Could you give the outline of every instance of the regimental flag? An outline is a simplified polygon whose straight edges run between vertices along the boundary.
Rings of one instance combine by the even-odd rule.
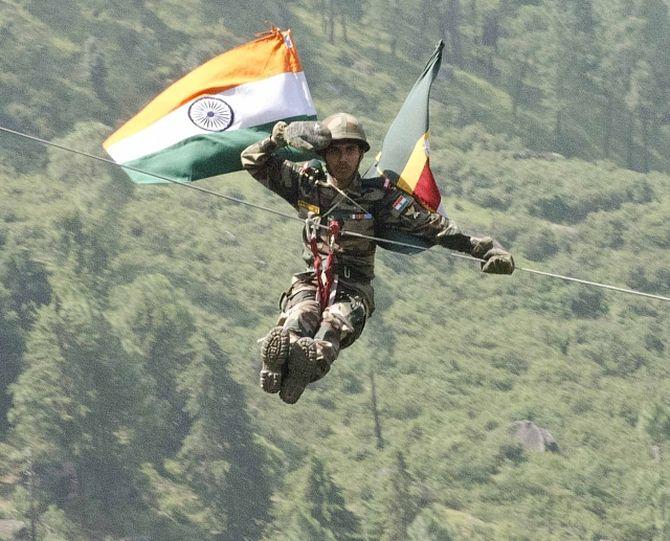
[[[381,154],[376,165],[376,170],[386,175],[402,189],[413,195],[431,210],[436,211],[440,207],[441,196],[430,168],[429,157],[429,97],[431,86],[439,71],[444,44],[441,40],[422,73],[410,91],[401,108],[387,132],[383,141]]]
[[[103,147],[117,163],[180,181],[192,181],[242,169],[240,154],[243,149],[269,134],[277,121],[309,120],[316,119],[316,113],[296,48],[289,30],[272,29],[268,34],[224,53],[197,68],[169,87],[104,142]],[[132,180],[139,183],[162,182],[157,178],[125,169]]]
[[[376,162],[364,176],[369,177],[383,174],[403,190],[412,195],[426,207],[431,210],[441,212],[441,195],[430,168],[429,149],[429,97],[431,86],[440,68],[444,43],[440,41],[420,76],[410,91],[397,115],[388,130],[383,141],[381,152]],[[398,232],[387,232],[383,235],[388,239],[417,244],[428,247],[426,242]],[[413,253],[417,250],[385,244],[379,244],[385,248],[406,253]]]

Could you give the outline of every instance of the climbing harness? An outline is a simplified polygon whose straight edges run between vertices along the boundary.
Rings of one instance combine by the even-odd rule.
[[[305,221],[309,244],[313,259],[313,266],[317,284],[316,300],[319,302],[320,310],[323,311],[327,307],[334,302],[337,287],[338,277],[334,272],[336,243],[339,239],[341,232],[341,225],[339,221],[335,220],[330,220],[328,224],[328,254],[323,262],[318,246],[320,238],[319,231],[321,226],[320,221],[320,216],[311,213]]]

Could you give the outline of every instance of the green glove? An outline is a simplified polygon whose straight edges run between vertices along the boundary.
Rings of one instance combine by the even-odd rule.
[[[287,144],[297,149],[311,151],[319,151],[324,149],[330,145],[332,136],[330,131],[326,126],[319,122],[315,121],[297,121],[289,124],[285,129],[283,134]]]
[[[515,264],[512,255],[495,242],[491,237],[485,237],[480,239],[474,238],[471,239],[472,246],[471,253],[472,256],[485,261],[482,264],[482,271],[486,273],[499,274],[512,274],[515,268]]]

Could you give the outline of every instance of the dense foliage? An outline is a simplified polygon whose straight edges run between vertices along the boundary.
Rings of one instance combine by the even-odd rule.
[[[289,283],[289,269],[301,270],[298,224],[176,186],[136,186],[111,166],[0,133],[0,518],[22,520],[32,539],[271,540],[666,539],[670,536],[669,495],[670,389],[668,358],[670,323],[667,303],[603,290],[518,271],[511,277],[483,276],[476,267],[436,250],[409,258],[387,252],[378,254],[377,309],[360,341],[343,353],[331,372],[291,408],[257,388],[257,339],[274,323],[278,295]],[[669,2],[661,0],[449,0],[430,2],[305,0],[284,5],[266,0],[246,1],[0,1],[0,124],[99,155],[103,139],[166,85],[205,60],[265,29],[268,21],[292,27],[320,115],[346,109],[362,118],[375,148],[438,38],[446,41],[445,63],[431,100],[432,162],[450,216],[468,230],[492,233],[512,250],[519,266],[581,277],[668,296],[670,290],[669,61]],[[285,204],[241,173],[201,182],[214,190],[289,212]],[[510,422],[528,419],[551,431],[561,452],[532,454],[509,436]]]

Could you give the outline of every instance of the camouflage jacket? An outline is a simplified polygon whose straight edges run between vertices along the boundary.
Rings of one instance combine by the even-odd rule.
[[[415,201],[412,196],[385,181],[384,177],[377,179],[362,179],[358,174],[346,192],[347,199],[330,186],[315,185],[305,180],[302,170],[304,163],[288,161],[273,154],[277,146],[269,137],[246,148],[241,155],[242,165],[254,178],[289,202],[297,211],[300,218],[307,218],[309,211],[322,217],[321,223],[326,226],[332,220],[340,221],[341,235],[332,248],[335,258],[335,271],[338,276],[339,283],[362,294],[371,312],[373,305],[372,290],[370,283],[374,277],[374,261],[377,244],[374,240],[348,235],[347,231],[377,238],[382,229],[391,228],[412,234],[433,244],[468,253],[471,249],[471,237],[461,232],[459,228],[446,217],[429,211]],[[317,246],[320,255],[323,259],[330,253],[329,232],[324,228],[318,230]],[[314,258],[308,239],[309,232],[306,226],[303,230],[303,258],[309,267],[313,268]],[[326,172],[327,181],[333,182]]]

